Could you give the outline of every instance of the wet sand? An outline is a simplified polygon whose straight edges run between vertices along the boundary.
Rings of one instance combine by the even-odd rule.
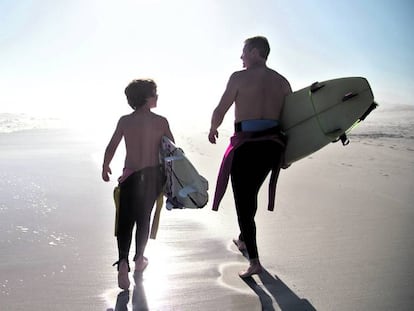
[[[129,291],[121,291],[116,284],[116,269],[110,265],[117,260],[116,240],[113,236],[114,209],[111,197],[123,153],[115,160],[113,182],[104,184],[99,177],[104,146],[102,139],[92,140],[76,133],[60,130],[34,130],[0,134],[0,290],[1,310],[184,310],[410,310],[414,302],[414,269],[411,264],[414,253],[414,237],[412,233],[414,192],[414,142],[413,109],[379,110],[351,133],[349,145],[332,144],[283,171],[278,185],[276,209],[273,213],[266,210],[267,188],[263,187],[259,197],[259,210],[256,218],[259,252],[265,272],[243,281],[236,273],[247,266],[247,260],[231,242],[238,232],[230,187],[218,212],[211,211],[210,203],[202,210],[162,210],[157,240],[149,240],[146,254],[150,262],[142,277],[135,278],[130,274],[131,286]],[[177,134],[176,141],[210,183],[210,196],[214,191],[216,173],[230,133],[223,130],[218,145],[212,146],[206,140],[207,133],[194,131],[189,135]]]

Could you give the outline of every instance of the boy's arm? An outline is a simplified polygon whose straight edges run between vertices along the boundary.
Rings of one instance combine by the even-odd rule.
[[[123,136],[122,125],[121,119],[120,119],[115,130],[111,139],[105,150],[104,159],[102,169],[102,177],[104,181],[109,181],[109,174],[111,174],[112,173],[109,165],[113,158],[117,148]]]

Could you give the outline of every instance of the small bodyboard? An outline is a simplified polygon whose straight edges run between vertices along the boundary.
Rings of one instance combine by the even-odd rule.
[[[166,180],[164,191],[164,195],[167,197],[166,204],[167,209],[180,208],[202,208],[208,203],[208,181],[202,176],[198,172],[191,162],[185,155],[183,150],[179,148],[167,137],[163,135],[160,151],[160,160],[165,170]]]

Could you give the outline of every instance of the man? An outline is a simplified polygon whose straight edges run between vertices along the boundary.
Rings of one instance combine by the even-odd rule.
[[[218,129],[231,105],[235,103],[235,133],[226,152],[220,169],[213,206],[213,210],[217,210],[220,201],[225,191],[230,173],[231,179],[240,232],[240,238],[233,240],[241,251],[247,250],[250,263],[248,269],[239,273],[242,278],[263,272],[259,259],[256,238],[256,227],[254,218],[257,210],[257,195],[260,188],[269,172],[272,171],[269,190],[269,209],[273,210],[275,188],[284,150],[284,137],[280,132],[279,119],[286,96],[292,92],[290,84],[282,75],[267,67],[266,63],[270,50],[269,43],[265,37],[259,36],[246,39],[241,57],[245,70],[235,72],[231,75],[224,93],[218,105],[212,115],[210,132],[208,138],[213,145],[218,137]]]

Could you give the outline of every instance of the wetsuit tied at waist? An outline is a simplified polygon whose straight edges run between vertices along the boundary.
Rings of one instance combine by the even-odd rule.
[[[263,141],[265,140],[272,141],[279,144],[282,148],[284,153],[285,145],[285,138],[281,132],[278,121],[274,120],[247,120],[235,124],[235,133],[230,139],[230,143],[225,152],[219,171],[213,203],[212,209],[216,212],[223,197],[227,187],[233,160],[234,152],[240,146],[248,142]],[[283,161],[283,154],[278,163],[275,163],[271,173],[269,184],[269,195],[268,210],[273,212],[275,203],[276,185],[279,174]],[[267,128],[264,124],[272,126]],[[245,129],[249,129],[249,131],[245,131]]]

